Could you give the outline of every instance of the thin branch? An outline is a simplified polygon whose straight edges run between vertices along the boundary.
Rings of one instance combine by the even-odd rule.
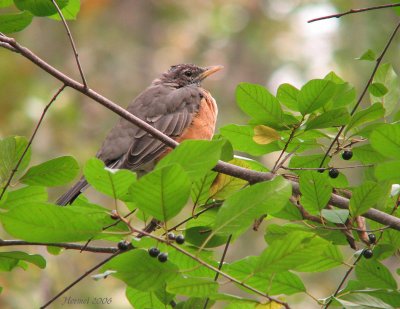
[[[396,27],[389,38],[389,39],[380,55],[376,60],[376,63],[368,81],[365,86],[357,102],[353,108],[350,114],[351,116],[354,114],[361,103],[370,85],[371,84],[384,56],[385,55],[393,40],[400,27],[400,23],[398,23]],[[320,164],[320,167],[322,167],[333,146],[343,131],[345,127],[345,125],[343,125],[328,148]]]
[[[254,288],[227,274],[223,272],[218,268],[213,266],[202,260],[196,256],[190,253],[178,246],[172,243],[166,239],[158,237],[152,234],[148,233],[144,231],[135,231],[137,232],[157,240],[170,246],[176,250],[189,257],[205,267],[210,269],[232,282],[236,283],[245,288],[261,296],[267,298],[271,302],[275,302],[282,305],[287,309],[290,309],[290,306],[286,303],[280,300],[270,296]],[[132,230],[136,230],[133,227]]]
[[[277,169],[280,160],[288,147],[290,143],[294,137],[295,134],[297,130],[301,125],[304,119],[304,115],[299,125],[293,127],[293,128],[288,139],[283,148],[271,171],[273,173],[275,173],[278,168]]]
[[[339,18],[346,15],[359,13],[368,11],[380,9],[397,7],[400,6],[400,3],[395,3],[397,4],[387,4],[376,6],[364,8],[356,9],[352,9],[346,12],[335,14],[325,16],[309,20],[308,19],[308,23],[316,22],[317,21],[329,19],[334,18]]]
[[[327,304],[324,307],[324,309],[328,309],[328,308],[333,300],[333,297],[336,297],[344,283],[351,273],[363,255],[361,252],[359,255],[352,265],[347,271],[341,281],[339,285],[334,293],[331,297]]]
[[[79,57],[74,40],[73,39],[71,32],[65,19],[58,5],[55,0],[51,0],[57,11],[61,19],[67,33],[70,43],[72,47],[76,63],[82,80],[83,84],[86,89],[88,88],[87,82],[79,59]]]
[[[317,171],[324,170],[328,170],[332,168],[333,167],[329,167],[323,168],[322,167],[316,168],[292,168],[285,166],[281,166],[282,169],[289,170],[313,170]],[[335,169],[345,169],[362,168],[372,167],[375,165],[373,164],[369,164],[365,165],[357,165],[341,167],[335,167]]]
[[[218,266],[218,269],[221,270],[227,253],[232,237],[232,234],[228,236],[227,243],[226,242],[224,249],[221,259]],[[209,299],[208,296],[203,307],[203,309],[206,309],[209,302]],[[217,281],[219,277],[219,273],[218,272],[215,274],[214,281]]]
[[[63,248],[68,249],[84,251],[90,252],[101,253],[114,253],[118,251],[118,249],[114,247],[98,247],[86,246],[77,244],[63,243],[54,243],[34,242],[30,242],[19,240],[4,240],[0,239],[0,247],[7,246],[28,246],[32,245],[37,246],[50,246]]]
[[[42,306],[41,305],[40,309],[43,309],[47,307],[61,296],[70,289],[86,277],[95,270],[99,268],[106,263],[116,256],[120,254],[120,253],[119,249],[118,251],[111,255],[107,258],[93,267],[87,271],[66,287],[55,296]]]
[[[44,61],[37,56],[28,49],[20,45],[12,38],[0,34],[0,42],[8,43],[20,54],[57,79],[61,81],[68,86],[77,90],[130,122],[144,130],[167,145],[173,148],[179,144],[176,141],[164,134],[145,122],[96,92],[90,89],[85,89],[83,85],[67,76]],[[219,161],[214,170],[218,172],[222,173],[245,180],[252,184],[259,182],[272,180],[276,176],[271,173],[251,170],[221,161]],[[397,230],[400,230],[400,219],[375,209],[371,208],[363,216]],[[332,194],[330,203],[338,208],[348,209],[349,200],[336,194]],[[291,181],[294,191],[298,194],[300,193],[298,183]]]
[[[4,195],[6,190],[10,184],[22,161],[31,145],[42,122],[46,113],[52,104],[57,98],[61,92],[65,89],[66,85],[64,83],[57,91],[51,99],[50,101],[45,107],[43,111],[31,137],[16,165],[12,171],[5,185],[2,189],[2,191],[0,195],[0,201]]]

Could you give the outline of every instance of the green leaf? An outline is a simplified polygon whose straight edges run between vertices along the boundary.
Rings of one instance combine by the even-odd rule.
[[[30,11],[33,15],[38,16],[48,16],[57,13],[56,7],[54,5],[51,1],[47,0],[14,0],[14,3],[19,10],[24,11]],[[68,4],[68,0],[56,0],[56,2],[60,9],[64,7]]]
[[[207,297],[210,295],[217,293],[219,285],[212,279],[203,278],[187,277],[181,277],[172,281],[167,284],[167,290],[169,293],[183,295],[188,296],[203,297]]]
[[[340,224],[344,224],[346,221],[349,215],[349,210],[345,209],[322,209],[321,214],[327,221],[334,223]]]
[[[223,145],[224,145],[225,141],[221,140],[205,141],[207,140],[188,140],[183,142],[169,154],[158,163],[156,168],[161,168],[173,164],[179,164],[187,173],[192,181],[198,180],[206,175],[217,163],[220,158]]]
[[[264,87],[260,85],[253,84],[247,83],[240,83],[236,89],[236,98],[238,106],[247,114],[254,119],[257,123],[262,124],[275,126],[280,124],[282,120],[282,110],[278,100]]]
[[[20,180],[23,183],[30,185],[40,185],[49,187],[52,186],[58,186],[63,185],[73,180],[77,175],[79,171],[79,166],[77,162],[73,157],[69,156],[63,156],[50,160],[38,165],[31,167]]]
[[[311,261],[311,260],[316,258],[315,252],[321,252],[325,250],[328,243],[324,240],[311,234],[302,232],[295,232],[287,235],[283,238],[275,241],[264,250],[260,257],[259,262],[256,268],[256,272],[277,273],[296,268]]]
[[[384,124],[373,131],[370,136],[370,142],[373,148],[384,156],[389,157],[398,158],[400,151],[400,124]]]
[[[378,164],[375,168],[375,174],[376,178],[380,181],[384,181],[388,180],[392,182],[392,183],[396,183],[400,182],[400,176],[399,172],[400,168],[400,160],[395,160],[393,161],[385,162]]]
[[[353,129],[357,129],[360,125],[364,124],[364,123],[373,121],[383,117],[385,113],[385,109],[383,107],[382,103],[376,103],[371,106],[361,111],[356,112],[351,118],[349,123],[344,131],[346,135],[346,133]]]
[[[356,60],[362,60],[371,61],[375,61],[376,57],[376,56],[375,52],[370,49],[367,50],[367,51],[362,54],[359,58],[356,58]]]
[[[386,112],[385,116],[391,115],[395,111],[397,110],[398,103],[400,99],[400,95],[399,78],[393,68],[390,64],[386,63],[387,64],[380,65],[376,73],[374,78],[373,83],[380,83],[384,85],[389,91],[382,97],[378,97],[371,94],[370,96],[371,102],[379,102],[383,103],[384,109],[385,107]]]
[[[336,90],[336,86],[333,82],[326,80],[315,79],[308,82],[302,87],[298,96],[298,100],[299,110],[303,116],[304,115],[309,114],[318,109],[324,106],[334,95]]]
[[[90,158],[87,162],[84,168],[84,173],[85,177],[89,184],[93,186],[97,190],[115,199],[123,199],[127,193],[129,188],[136,180],[136,175],[132,172],[128,170],[124,169],[119,170],[117,169],[112,169],[105,167],[104,162],[96,158]]]
[[[320,115],[307,121],[306,126],[306,130],[315,129],[327,128],[332,127],[339,126],[347,124],[350,119],[350,116],[346,108],[341,108],[337,109],[331,110]]]
[[[0,213],[0,220],[3,224],[4,229],[12,236],[28,241],[51,242],[85,241],[102,231],[103,225],[98,216],[99,212],[88,210],[84,212],[76,210],[72,207],[60,207],[53,204],[37,203],[28,203],[14,207],[5,213]]]
[[[242,126],[231,124],[220,128],[220,133],[230,141],[235,150],[245,152],[252,155],[257,156],[276,151],[280,150],[276,142],[271,143],[266,145],[257,144],[253,139],[254,135],[254,126],[246,125],[248,126]]]
[[[388,268],[376,260],[372,259],[367,260],[362,258],[357,264],[355,268],[356,277],[367,286],[373,288],[385,288],[395,290],[397,289],[397,283]]]
[[[179,270],[177,266],[169,261],[161,263],[156,259],[150,257],[146,250],[139,249],[135,249],[117,256],[103,266],[103,270],[113,270],[118,271],[111,276],[113,276],[125,282],[129,286],[141,291],[155,291],[163,287],[168,282],[174,279],[178,274]]]
[[[8,137],[0,140],[0,184],[7,181],[25,149],[28,143],[25,137],[14,136],[16,137]],[[30,160],[31,152],[30,147],[20,164],[16,173],[13,177],[18,177],[27,167]]]
[[[385,160],[385,157],[372,148],[371,144],[367,144],[361,146],[352,148],[354,160],[359,161],[364,164],[368,164],[381,162]]]
[[[302,194],[301,199],[301,204],[309,213],[314,214],[319,214],[321,210],[326,207],[331,196],[332,191],[332,187],[329,183],[327,173],[320,173],[316,171],[307,171],[301,174],[299,183],[300,187],[300,190]]]
[[[63,15],[66,20],[75,20],[80,10],[80,0],[69,0],[67,5],[63,8],[62,7],[61,11]],[[61,19],[58,13],[55,14],[48,17],[54,19],[60,21]]]
[[[306,288],[298,275],[290,272],[282,272],[275,274],[260,272],[256,272],[255,269],[258,263],[258,257],[253,256],[249,256],[243,259],[238,260],[224,268],[224,271],[232,276],[253,287],[270,295],[277,295],[282,294],[291,295],[297,293],[305,292]]]
[[[7,199],[3,207],[3,208],[8,209],[22,205],[27,203],[40,202],[46,202],[48,198],[47,191],[45,187],[37,186],[28,186],[9,192],[7,196]]]
[[[0,14],[0,32],[7,33],[11,33],[18,32],[22,30],[28,26],[32,21],[33,17],[33,15],[28,12],[25,11],[20,13]]]
[[[386,94],[388,93],[388,89],[383,84],[379,83],[372,83],[368,88],[369,93],[376,97],[382,97]]]
[[[370,295],[363,293],[351,293],[337,298],[333,298],[343,306],[343,308],[351,308],[376,309],[393,309],[395,308],[379,299]]]
[[[42,269],[46,268],[46,260],[40,255],[34,254],[30,254],[23,252],[17,251],[14,251],[10,252],[0,252],[0,269],[5,270],[4,267],[4,263],[5,263],[9,262],[18,264],[19,261],[25,261],[35,265]],[[8,271],[11,270],[10,268]]]
[[[362,185],[354,189],[350,201],[349,209],[352,216],[355,217],[364,213],[369,209],[375,205],[381,197],[383,193],[381,187],[376,183],[369,181],[365,181]]]
[[[13,5],[13,0],[0,0],[0,8],[8,7],[9,6]]]
[[[221,235],[227,235],[231,234],[238,235],[245,231],[253,222],[257,218],[264,214],[278,212],[284,207],[291,194],[291,188],[290,183],[280,176],[274,179],[274,180],[258,183],[239,191],[225,200],[218,212],[213,231]]]
[[[161,221],[165,222],[177,215],[186,204],[190,195],[191,185],[188,175],[181,166],[174,164],[155,170],[139,179],[135,185],[130,188],[132,199],[137,205],[139,209]]]
[[[285,83],[285,84],[280,85],[277,91],[277,99],[283,104],[290,109],[294,111],[299,111],[298,106],[297,99],[300,91],[295,87],[290,84]]]
[[[308,155],[304,156],[294,155],[292,158],[289,163],[289,167],[292,168],[317,168],[319,167],[323,157],[324,156],[319,154],[317,155]],[[304,173],[306,171],[302,170],[294,170],[295,173],[300,175]],[[324,167],[325,165],[326,167],[329,162],[329,158],[327,158],[324,163]],[[317,172],[316,169],[315,172]]]
[[[205,204],[208,200],[210,196],[210,189],[212,185],[218,174],[219,173],[217,173],[213,171],[208,172],[204,177],[193,182],[192,187],[191,195],[192,197],[192,201],[197,205],[201,205]]]
[[[157,297],[156,293],[151,291],[142,291],[131,288],[133,287],[127,286],[126,291],[126,296],[128,300],[133,307],[134,308],[138,309],[159,308],[167,308]]]

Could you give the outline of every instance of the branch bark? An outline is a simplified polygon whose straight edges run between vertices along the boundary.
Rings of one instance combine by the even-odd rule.
[[[13,39],[0,33],[0,47],[5,47],[10,50],[20,54],[54,77],[59,80],[64,84],[75,89],[90,98],[127,120],[141,128],[170,147],[175,148],[178,144],[176,141],[156,129],[150,125],[103,96],[91,89],[87,88],[82,84],[71,78],[55,68],[37,56],[27,48],[22,46]],[[271,173],[254,171],[224,162],[219,161],[213,170],[254,183],[271,180],[276,176]],[[395,217],[373,208],[372,208],[362,215],[363,216],[379,223],[390,226],[392,228],[400,231],[400,218]],[[330,204],[339,208],[348,209],[349,205],[349,200],[336,194],[331,195]],[[293,188],[293,193],[300,194],[298,182],[290,181]]]

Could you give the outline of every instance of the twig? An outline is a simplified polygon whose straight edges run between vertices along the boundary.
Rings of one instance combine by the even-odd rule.
[[[210,269],[224,277],[232,282],[236,283],[245,288],[259,295],[268,299],[269,301],[278,303],[285,307],[286,309],[290,309],[290,306],[286,303],[280,300],[270,296],[256,289],[225,273],[216,267],[215,267],[200,259],[196,256],[190,253],[178,246],[163,238],[158,237],[152,234],[150,234],[144,231],[137,231],[147,236],[157,240],[170,246],[174,248],[174,249],[191,258],[200,264]]]
[[[232,234],[228,236],[227,243],[226,242],[224,249],[221,259],[218,266],[218,269],[221,270],[227,253],[230,243],[232,236]],[[206,309],[209,302],[209,299],[208,296],[203,307],[203,309]],[[217,281],[219,276],[219,275],[218,271],[215,275],[214,280],[215,281]]]
[[[76,46],[69,28],[67,23],[56,1],[55,0],[51,0],[57,11],[61,19],[67,33],[70,43],[72,47],[77,66],[82,80],[83,84],[86,89],[88,88],[87,82],[80,62],[79,60],[79,56],[77,51]]]
[[[102,228],[102,231],[104,231],[114,226],[115,226],[121,222],[125,222],[120,218],[111,224]],[[88,239],[86,243],[82,246],[81,252],[85,250],[93,239],[93,237],[89,239]],[[123,217],[125,218],[129,217],[132,214],[137,210],[135,209]]]
[[[82,280],[92,272],[100,267],[106,263],[119,254],[121,254],[119,250],[113,254],[87,271],[66,287],[55,296],[42,306],[41,305],[40,309],[43,309],[47,307],[61,296],[70,289]]]
[[[90,252],[101,253],[114,253],[118,251],[118,249],[114,247],[96,247],[88,246],[84,247],[84,245],[65,243],[53,243],[35,242],[31,242],[19,240],[4,240],[0,239],[0,247],[7,246],[28,246],[32,245],[37,246],[50,246],[63,248],[68,249],[84,251]]]
[[[383,58],[392,42],[396,34],[400,27],[400,23],[399,22],[390,37],[379,57],[376,59],[376,63],[374,68],[367,83],[364,88],[356,104],[353,108],[350,114],[351,116],[354,114],[361,103],[368,89],[368,88],[372,82],[377,71]],[[345,127],[345,125],[343,125],[340,129],[339,131],[330,145],[323,158],[320,164],[320,167],[322,167],[324,163],[324,162],[336,141],[337,141],[339,137],[343,131]]]
[[[313,170],[317,171],[324,170],[328,170],[332,168],[332,167],[324,167],[314,168],[293,168],[285,166],[281,166],[282,169],[289,170]],[[372,167],[375,165],[373,164],[369,164],[365,165],[357,165],[342,167],[335,167],[335,169],[346,169],[361,168]]]
[[[308,19],[308,23],[311,23],[317,21],[334,18],[339,18],[346,15],[359,13],[367,11],[380,9],[396,7],[400,6],[400,3],[395,3],[397,4],[386,4],[378,6],[364,8],[358,9],[352,9],[346,12],[335,14],[325,16],[309,20]]]
[[[304,115],[303,117],[298,125],[294,126],[286,143],[279,156],[274,165],[274,166],[271,171],[273,173],[275,173],[277,169],[278,164],[280,160],[285,152],[290,143],[294,137],[295,134],[297,130],[301,125],[304,119]]]
[[[275,171],[279,170],[288,159],[297,151],[300,146],[301,145],[299,145],[295,147],[295,149],[286,155],[282,160],[274,169]]]
[[[12,38],[0,34],[0,42],[9,43],[15,50],[15,52],[20,54],[57,79],[61,81],[68,86],[75,89],[137,126],[141,128],[156,138],[172,148],[176,147],[179,144],[174,140],[156,129],[147,123],[130,113],[113,102],[90,89],[85,89],[83,85],[67,76],[53,67],[26,48],[20,45]],[[214,170],[225,174],[245,180],[252,184],[273,179],[275,175],[271,173],[251,170],[221,161],[219,161]],[[400,230],[400,219],[372,208],[362,215],[383,225],[389,225],[392,229]],[[330,203],[338,208],[348,209],[349,200],[335,194],[332,194]],[[292,186],[295,191],[299,193],[298,183],[291,181]]]
[[[31,145],[42,122],[46,113],[52,104],[57,98],[61,92],[65,89],[66,85],[64,83],[57,91],[51,99],[50,101],[45,107],[43,111],[31,137],[16,165],[12,171],[5,185],[2,189],[2,191],[0,195],[0,201],[4,195],[6,190],[10,184],[12,180],[28,150]]]
[[[359,255],[352,265],[347,271],[341,281],[339,285],[334,293],[331,297],[331,298],[328,302],[324,307],[324,309],[328,309],[329,305],[332,303],[333,299],[333,297],[336,297],[340,290],[343,285],[348,277],[351,273],[363,255],[361,252]]]

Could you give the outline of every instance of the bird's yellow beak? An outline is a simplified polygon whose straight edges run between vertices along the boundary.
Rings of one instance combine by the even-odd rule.
[[[221,65],[214,65],[216,66],[212,66],[206,67],[204,72],[199,75],[199,79],[202,80],[211,75],[223,69],[224,67]]]

